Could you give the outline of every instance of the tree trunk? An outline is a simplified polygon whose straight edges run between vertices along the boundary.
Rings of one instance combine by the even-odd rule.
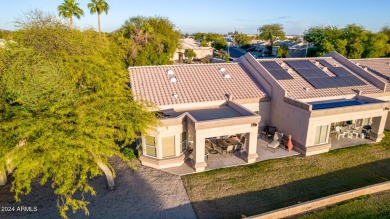
[[[101,36],[101,32],[100,19],[100,15],[98,12],[98,26],[99,32],[99,36]]]
[[[112,172],[108,166],[102,162],[101,161],[97,161],[97,164],[105,174],[106,175],[107,183],[107,189],[110,190],[114,190],[115,188],[115,183],[114,178]]]
[[[3,186],[7,184],[7,175],[5,171],[1,171],[0,174],[0,186]]]
[[[73,20],[71,15],[70,20],[70,27],[73,27]]]

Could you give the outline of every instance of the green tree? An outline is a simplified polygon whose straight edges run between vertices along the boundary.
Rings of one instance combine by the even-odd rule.
[[[203,47],[208,47],[208,45],[207,41],[203,40],[200,42],[200,46]]]
[[[91,3],[88,4],[88,8],[90,9],[90,13],[93,14],[97,13],[98,17],[98,24],[99,36],[101,33],[100,15],[100,14],[104,12],[107,14],[110,7],[109,7],[108,3],[104,0],[91,0]]]
[[[387,51],[385,56],[390,57],[390,27],[386,25],[386,26],[383,27],[380,32],[381,33],[385,34],[387,36],[388,40],[386,45],[387,49],[386,49]]]
[[[153,30],[152,26],[148,23],[150,22],[143,22],[142,27],[141,25],[141,29],[145,35],[145,40],[146,44],[148,42],[149,34],[154,31]]]
[[[278,38],[285,38],[285,34],[283,28],[284,27],[280,24],[270,24],[268,25],[264,25],[258,28],[259,35],[262,39],[267,40],[269,41],[271,46],[275,45],[274,44],[274,41]],[[272,47],[270,48],[268,52],[272,55]]]
[[[277,57],[282,58],[286,58],[288,55],[288,47],[286,45],[282,45],[278,48],[277,53]]]
[[[248,36],[248,35],[240,33],[241,34],[236,34],[234,37],[234,39],[235,43],[241,46],[244,46],[250,44],[251,39],[252,38]]]
[[[367,33],[367,40],[364,47],[364,51],[362,55],[362,57],[367,58],[373,58],[382,57],[387,56],[385,55],[389,53],[389,44],[387,44],[388,40],[388,36],[381,32],[379,33]]]
[[[60,5],[59,5],[57,9],[59,13],[57,14],[65,18],[69,18],[71,28],[73,25],[73,16],[74,16],[79,19],[82,17],[80,16],[84,16],[84,13],[82,9],[80,8],[78,3],[77,3],[73,0],[64,0],[64,2]]]
[[[351,24],[349,25],[348,25],[343,29],[344,33],[344,39],[348,40],[346,47],[347,53],[347,57],[350,58],[361,58],[364,51],[364,42],[368,39],[367,36],[367,32],[362,26],[354,25],[356,24]]]
[[[187,63],[191,63],[193,58],[196,57],[196,54],[193,49],[185,49],[185,50],[184,54],[187,59]]]
[[[95,194],[94,189],[89,185],[89,180],[99,175],[105,175],[107,179],[107,187],[113,190],[115,173],[107,159],[113,156],[118,156],[130,164],[128,159],[119,150],[129,144],[150,126],[156,124],[155,116],[146,110],[146,105],[134,101],[129,91],[126,68],[121,59],[121,48],[110,38],[101,38],[92,30],[81,31],[64,26],[52,17],[43,18],[37,14],[38,20],[34,19],[22,25],[13,37],[17,44],[8,45],[7,49],[0,50],[0,180],[2,184],[6,183],[8,174],[12,174],[13,181],[11,189],[15,194],[16,200],[20,200],[20,196],[31,192],[33,179],[38,179],[41,185],[49,183],[57,196],[60,215],[65,218],[70,207],[74,211],[81,209],[88,215],[87,201],[84,197],[85,193]]]
[[[150,65],[157,65],[170,64],[172,63],[171,59],[179,44],[180,34],[175,28],[174,24],[166,18],[156,17],[146,17],[139,16],[135,17],[129,18],[115,34],[116,39],[121,41],[121,44],[126,52],[124,59],[126,64],[129,66]],[[142,28],[145,23],[148,23],[153,31],[149,32],[147,44],[146,42],[145,33]]]

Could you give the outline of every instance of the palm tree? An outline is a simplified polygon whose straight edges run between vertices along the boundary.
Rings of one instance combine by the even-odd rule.
[[[65,18],[69,18],[71,28],[73,25],[73,16],[74,16],[79,19],[82,17],[80,16],[84,16],[84,13],[82,9],[77,5],[80,5],[73,0],[64,0],[64,1],[62,4],[58,6],[59,16],[61,16]]]
[[[152,32],[153,32],[153,27],[148,23],[150,22],[144,21],[141,27],[142,30],[145,35],[145,41],[147,44],[149,36],[148,34]]]
[[[88,4],[88,8],[90,9],[90,13],[92,14],[97,13],[98,15],[98,21],[99,35],[101,35],[100,15],[103,12],[108,13],[109,7],[108,3],[104,0],[91,0],[91,3]]]

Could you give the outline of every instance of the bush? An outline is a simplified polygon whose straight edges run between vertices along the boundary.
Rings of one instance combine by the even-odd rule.
[[[137,158],[135,154],[134,149],[130,148],[123,148],[121,152],[124,156],[130,160],[135,159]]]
[[[207,64],[211,62],[212,61],[208,58],[204,57],[205,58],[201,58],[199,61],[204,64]]]

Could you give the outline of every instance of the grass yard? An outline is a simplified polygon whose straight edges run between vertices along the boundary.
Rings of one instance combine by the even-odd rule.
[[[367,196],[360,197],[346,202],[341,203],[337,205],[328,207],[324,209],[315,211],[312,213],[298,218],[300,219],[313,219],[330,218],[334,219],[355,218],[364,218],[381,219],[390,218],[390,191],[381,193]]]
[[[381,143],[362,145],[344,149],[335,150],[328,153],[307,157],[298,156],[261,162],[249,165],[215,170],[196,174],[188,175],[182,177],[186,189],[198,218],[240,218],[244,216],[250,216],[326,196],[378,183],[390,180],[390,132],[385,132],[386,136]]]

